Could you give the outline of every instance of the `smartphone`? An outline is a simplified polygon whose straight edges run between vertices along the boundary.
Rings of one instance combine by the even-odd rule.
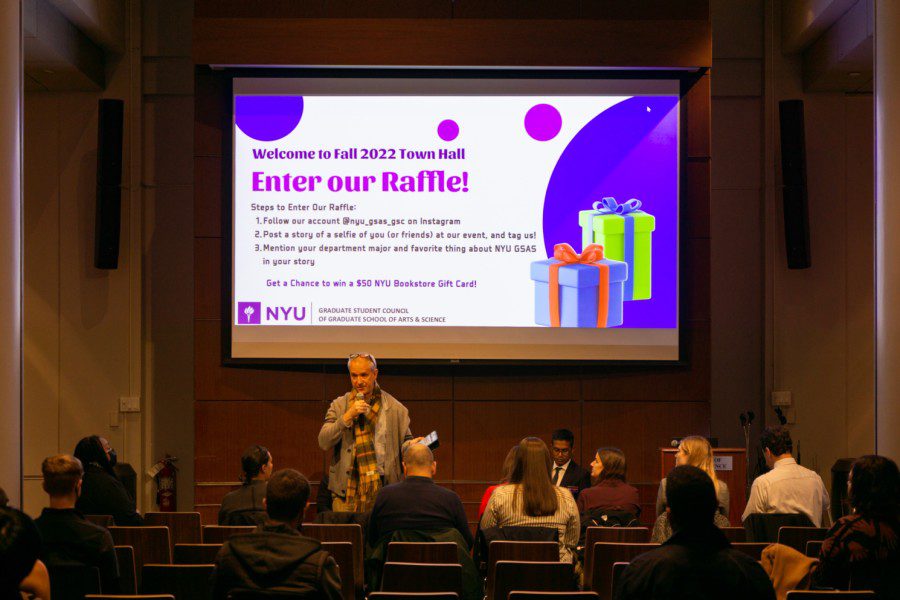
[[[433,431],[423,438],[419,443],[423,444],[427,446],[432,450],[437,449],[440,445],[437,432]]]

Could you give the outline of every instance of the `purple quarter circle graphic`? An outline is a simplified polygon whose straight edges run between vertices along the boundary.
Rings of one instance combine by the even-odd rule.
[[[649,300],[624,303],[624,327],[649,328],[671,328],[677,326],[678,218],[678,98],[674,96],[635,96],[611,106],[590,120],[571,140],[560,156],[548,182],[543,209],[543,232],[547,256],[552,256],[554,244],[565,242],[577,249],[581,246],[579,211],[592,209],[592,203],[604,197],[613,197],[621,203],[635,197],[642,202],[642,210],[655,216],[656,226],[652,239],[652,275],[653,297]]]
[[[538,104],[529,109],[524,118],[524,127],[529,136],[538,141],[547,141],[553,139],[560,132],[562,124],[562,118],[558,110],[554,107],[548,104]]]
[[[302,96],[276,96],[244,95],[235,97],[235,123],[245,135],[259,141],[275,141],[288,135],[296,128],[302,117],[304,105]]]
[[[459,126],[454,120],[446,119],[439,124],[437,130],[439,137],[443,140],[448,142],[456,139],[460,131]]]

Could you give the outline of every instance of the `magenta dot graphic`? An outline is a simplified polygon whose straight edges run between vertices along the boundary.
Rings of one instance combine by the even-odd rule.
[[[457,138],[459,131],[459,125],[454,120],[446,119],[441,122],[438,126],[437,131],[440,138],[445,141],[452,141]]]
[[[558,110],[554,107],[548,104],[538,104],[529,109],[525,116],[524,125],[527,133],[534,139],[538,141],[547,141],[553,139],[561,131],[562,121],[561,116]]]
[[[304,104],[302,96],[248,96],[236,96],[234,105],[235,113],[235,122],[242,132],[251,138],[261,141],[273,141],[283,138],[296,128],[302,117]]]

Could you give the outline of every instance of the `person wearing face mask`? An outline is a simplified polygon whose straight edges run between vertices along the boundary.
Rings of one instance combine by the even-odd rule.
[[[263,523],[266,515],[264,501],[268,481],[273,471],[273,457],[266,447],[258,445],[252,445],[244,452],[241,459],[242,469],[242,487],[227,494],[223,499],[218,517],[218,524],[230,526],[243,525],[259,525]]]
[[[95,435],[81,439],[75,447],[74,456],[81,461],[84,471],[81,494],[74,507],[83,514],[112,515],[116,526],[139,526],[143,524],[142,516],[137,512],[134,499],[130,497],[121,481],[117,477],[113,469],[117,459],[116,454],[106,439]]]
[[[333,497],[333,511],[338,512],[366,512],[371,510],[378,492],[383,486],[401,481],[402,475],[400,456],[408,446],[423,439],[412,437],[408,410],[396,399],[377,385],[378,368],[374,355],[362,353],[350,355],[347,365],[353,389],[332,401],[318,436],[319,447],[324,451],[332,450],[332,457],[328,475],[328,487]]]

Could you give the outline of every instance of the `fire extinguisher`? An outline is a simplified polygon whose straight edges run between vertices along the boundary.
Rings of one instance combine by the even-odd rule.
[[[154,466],[156,484],[157,482],[157,495],[156,502],[161,512],[175,512],[177,503],[176,488],[176,483],[177,469],[174,464],[178,458],[167,455]]]

